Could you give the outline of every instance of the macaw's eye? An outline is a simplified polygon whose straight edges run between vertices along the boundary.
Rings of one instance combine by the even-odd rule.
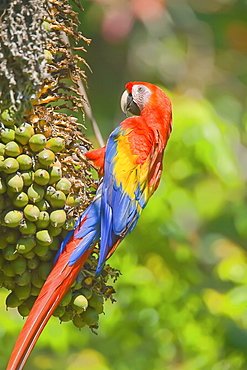
[[[139,86],[138,88],[138,92],[143,92],[143,90],[142,86]]]

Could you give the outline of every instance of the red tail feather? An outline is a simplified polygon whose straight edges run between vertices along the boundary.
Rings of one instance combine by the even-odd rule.
[[[68,267],[68,259],[71,253],[79,243],[82,240],[72,238],[59,258],[47,279],[30,313],[18,338],[8,364],[7,370],[21,370],[25,364],[34,346],[46,324],[54,311],[63,297],[68,291],[72,283],[73,283],[82,267],[91,253],[92,252],[92,248],[86,251],[74,265]]]

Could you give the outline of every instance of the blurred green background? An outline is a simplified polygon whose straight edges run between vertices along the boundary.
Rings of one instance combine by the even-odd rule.
[[[209,1],[189,0],[108,0],[86,1],[82,2],[85,11],[80,14],[82,33],[93,40],[85,57],[93,71],[88,73],[88,93],[93,111],[105,139],[116,125],[124,118],[119,107],[119,99],[126,82],[133,80],[148,81],[163,87],[173,102],[174,127],[165,155],[163,177],[159,188],[148,204],[135,230],[121,245],[110,261],[112,266],[121,269],[122,275],[116,285],[116,303],[107,302],[97,335],[92,334],[88,329],[78,330],[71,324],[59,324],[58,319],[52,318],[40,338],[26,366],[27,370],[85,369],[96,370],[212,370],[247,370],[247,248],[246,162],[247,126],[246,102],[247,82],[247,0],[213,0]],[[4,368],[23,322],[14,309],[5,310],[6,291],[0,291],[0,367]],[[92,139],[90,128],[87,135]]]

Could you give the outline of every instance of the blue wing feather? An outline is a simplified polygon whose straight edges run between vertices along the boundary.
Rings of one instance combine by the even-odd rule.
[[[71,255],[69,259],[69,265],[73,265],[82,255],[83,253],[100,239],[100,228],[101,194],[101,185],[98,189],[96,196],[93,201],[86,210],[81,216],[80,218],[82,225],[81,229],[79,224],[78,228],[74,234],[75,239],[81,239],[81,242],[77,246]]]
[[[102,183],[98,189],[95,197],[93,201],[77,220],[74,230],[70,231],[66,236],[62,243],[61,242],[60,248],[56,256],[55,263],[62,252],[63,252],[65,247],[72,237],[76,239],[81,239],[81,241],[76,247],[70,257],[68,262],[69,266],[73,265],[82,255],[83,253],[100,239],[100,221],[101,195],[101,191]]]
[[[142,194],[141,193],[140,187],[138,187],[138,178],[133,186],[137,186],[136,192],[133,199],[123,188],[122,183],[118,184],[116,180],[114,172],[115,158],[117,154],[118,139],[120,135],[126,135],[125,131],[119,125],[113,132],[109,138],[106,148],[104,171],[104,177],[102,186],[101,231],[101,236],[100,253],[96,275],[99,275],[107,256],[116,243],[124,238],[127,234],[131,232],[135,226],[140,215],[140,206],[138,210],[138,204]]]

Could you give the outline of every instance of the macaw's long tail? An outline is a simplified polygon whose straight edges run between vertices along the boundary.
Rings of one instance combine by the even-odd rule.
[[[22,370],[36,342],[49,319],[63,297],[67,292],[79,273],[82,267],[91,253],[95,243],[99,238],[100,227],[99,220],[99,214],[100,200],[99,196],[87,209],[81,217],[74,232],[71,232],[62,244],[57,260],[42,289],[30,313],[18,338],[8,364],[7,370]]]
[[[49,276],[40,293],[30,313],[18,338],[8,364],[7,370],[18,370],[22,369],[32,350],[41,333],[49,319],[63,297],[68,291],[71,285],[75,279],[86,260],[91,253],[91,249],[88,249],[83,255],[76,265],[70,266],[68,264],[68,257],[63,253],[57,262]]]

